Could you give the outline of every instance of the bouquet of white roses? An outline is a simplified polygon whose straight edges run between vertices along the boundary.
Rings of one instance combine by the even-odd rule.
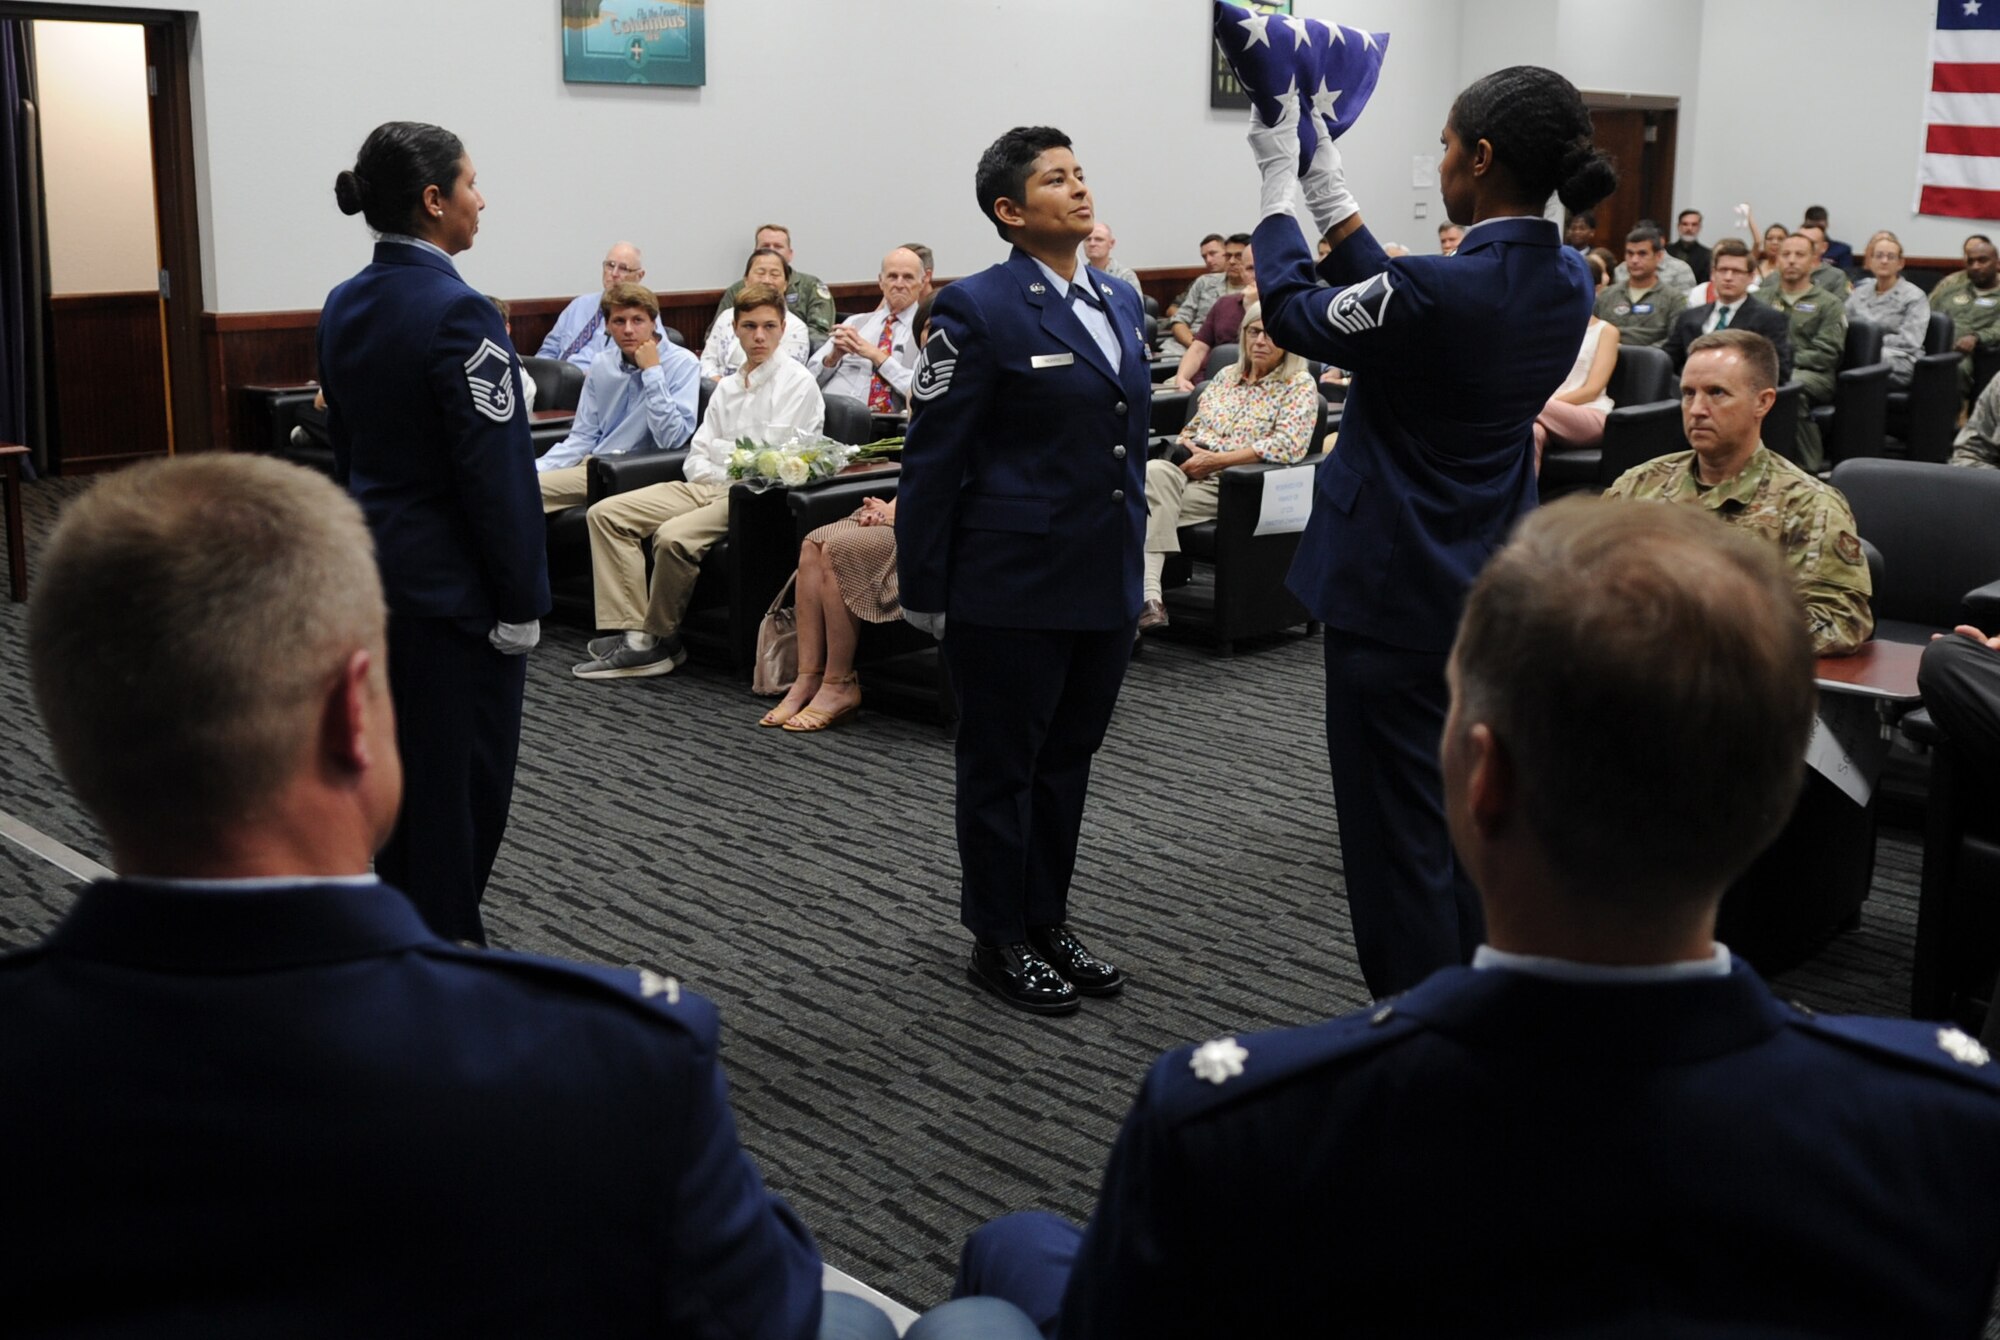
[[[758,443],[749,439],[739,439],[728,461],[727,471],[729,478],[763,484],[793,487],[837,474],[852,458],[854,447],[822,437],[773,446]]]

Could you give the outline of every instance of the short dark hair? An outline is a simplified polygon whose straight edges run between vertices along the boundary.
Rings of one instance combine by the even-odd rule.
[[[1778,384],[1780,364],[1775,347],[1768,338],[1758,332],[1737,328],[1727,328],[1699,336],[1688,346],[1687,353],[1690,359],[1696,354],[1708,350],[1721,350],[1738,354],[1751,374],[1754,390],[1775,389]]]
[[[1568,221],[1570,223],[1582,223],[1594,230],[1599,222],[1593,210],[1581,210],[1573,213]]]
[[[784,234],[788,247],[792,242],[791,230],[785,225],[773,223],[767,223],[758,226],[753,232],[753,243],[764,231],[777,231]]]
[[[1585,210],[1614,192],[1618,177],[1609,159],[1594,147],[1591,116],[1576,88],[1564,76],[1543,67],[1522,64],[1497,71],[1470,84],[1453,103],[1448,120],[1455,134],[1469,148],[1482,139],[1491,143],[1496,160],[1509,171],[1519,198],[1511,203],[1532,204],[1538,212],[1553,193],[1571,211]]]
[[[788,314],[784,296],[780,291],[769,286],[757,283],[746,283],[739,291],[734,301],[732,322],[748,311],[765,307],[775,308],[782,317]]]
[[[1622,500],[1566,498],[1532,513],[1471,589],[1454,649],[1461,730],[1484,722],[1513,766],[1526,822],[1563,890],[1579,898],[1621,902],[1637,911],[1673,912],[1714,896],[1755,858],[1788,819],[1803,781],[1803,757],[1815,710],[1814,655],[1799,599],[1773,545],[1759,535],[1720,523],[1701,509]]]
[[[1732,256],[1744,259],[1754,274],[1756,266],[1749,247],[1741,238],[1725,237],[1718,240],[1711,250],[1711,269],[1715,260]]]
[[[1212,232],[1204,236],[1197,247],[1205,246],[1211,242],[1220,243],[1225,241],[1224,235]]]
[[[1027,181],[1037,159],[1044,153],[1054,149],[1072,147],[1072,142],[1061,130],[1045,126],[1014,127],[995,140],[983,153],[976,170],[975,182],[977,199],[982,212],[992,221],[1002,240],[1012,241],[1012,231],[997,215],[996,202],[1003,198],[1018,201],[1025,195]]]
[[[1823,227],[1827,224],[1829,217],[1825,207],[1818,205],[1809,205],[1804,211],[1802,217],[1805,221],[1818,224]]]
[[[497,296],[488,294],[487,299],[501,316],[504,324],[510,322],[511,318],[510,306],[505,300]]]
[[[1603,258],[1594,250],[1584,254],[1587,264],[1591,271],[1594,284],[1601,285],[1609,280],[1612,271],[1607,267]]]
[[[1658,225],[1649,220],[1642,220],[1627,233],[1625,241],[1629,244],[1649,244],[1656,248],[1664,246],[1664,236]]]
[[[614,312],[623,308],[635,307],[644,309],[656,322],[661,314],[657,297],[653,291],[643,285],[630,281],[619,281],[605,290],[600,300],[600,313],[607,321]]]
[[[746,260],[744,271],[746,278],[751,267],[759,257],[771,257],[777,259],[782,266],[787,280],[791,279],[793,272],[790,262],[786,261],[782,254],[774,249],[767,247],[761,247],[754,250]]]
[[[380,234],[414,234],[419,233],[424,190],[434,185],[447,200],[453,195],[464,150],[461,140],[452,132],[428,123],[396,121],[379,124],[363,142],[353,167],[337,174],[334,188],[337,205],[344,215],[362,214],[370,227]]]
[[[916,242],[907,242],[901,245],[901,249],[906,249],[917,255],[921,262],[924,270],[928,273],[933,272],[935,267],[934,254],[932,250],[928,245]]]
[[[1223,239],[1225,245],[1232,245],[1251,246],[1253,241],[1252,234],[1245,232],[1240,232],[1229,235]]]
[[[1700,210],[1691,208],[1685,208],[1676,215],[1676,222],[1677,224],[1691,215],[1699,220],[1704,217]]]
[[[1976,241],[1991,247],[1995,245],[1989,236],[1982,234],[1973,234],[1966,237],[1964,245]]]

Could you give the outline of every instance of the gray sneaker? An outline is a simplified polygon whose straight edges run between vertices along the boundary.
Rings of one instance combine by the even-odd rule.
[[[586,645],[587,655],[593,660],[604,659],[624,645],[624,633],[614,633],[589,640]]]
[[[583,679],[609,679],[665,675],[671,672],[687,660],[686,649],[678,637],[659,638],[653,647],[641,650],[625,646],[621,636],[618,644],[608,655],[595,658],[572,667],[573,676]]]

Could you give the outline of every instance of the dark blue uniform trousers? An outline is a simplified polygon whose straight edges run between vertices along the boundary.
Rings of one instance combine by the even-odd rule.
[[[389,673],[404,773],[403,805],[396,830],[375,860],[380,878],[405,892],[435,933],[444,938],[486,944],[479,904],[508,820],[518,751],[527,657],[502,655],[462,620],[391,615],[388,628]]]
[[[1439,746],[1447,712],[1446,653],[1412,651],[1330,627],[1325,630],[1326,731],[1350,916],[1364,980],[1377,1000],[1413,987],[1438,968],[1466,963],[1484,936],[1483,914],[1476,893],[1452,850],[1445,816]]]
[[[1024,942],[1027,927],[1056,925],[1067,920],[1067,902],[1093,755],[1102,743],[1130,657],[1133,634],[1131,626],[1105,631],[996,628],[949,620],[941,646],[962,711],[956,746],[956,830],[962,869],[961,920],[979,941],[996,946]]]

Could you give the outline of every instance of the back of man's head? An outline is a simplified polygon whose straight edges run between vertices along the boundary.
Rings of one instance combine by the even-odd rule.
[[[118,846],[197,845],[256,817],[263,803],[312,758],[321,710],[354,650],[384,657],[385,607],[369,534],[356,504],[324,477],[268,457],[212,454],[141,465],[102,479],[68,507],[50,539],[29,613],[29,655],[34,694],[64,777]]]
[[[1558,890],[1574,899],[1631,906],[1635,913],[1669,913],[1712,899],[1766,846],[1790,814],[1802,782],[1802,760],[1815,709],[1814,659],[1799,600],[1769,541],[1723,524],[1700,509],[1615,500],[1573,499],[1536,511],[1487,567],[1470,594],[1453,655],[1458,693],[1453,728],[1463,733],[1484,722],[1511,763],[1522,817]]]

